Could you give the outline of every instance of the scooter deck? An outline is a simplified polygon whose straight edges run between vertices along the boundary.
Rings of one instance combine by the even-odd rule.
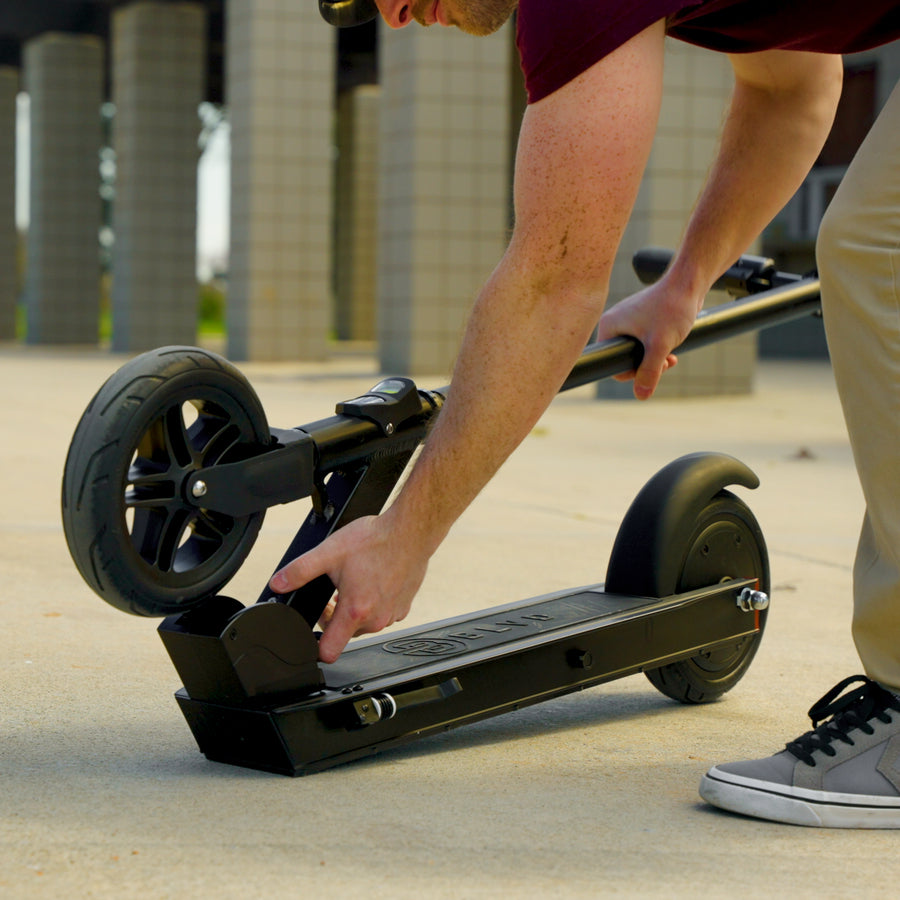
[[[760,630],[759,614],[745,611],[737,600],[742,590],[756,583],[745,579],[660,599],[609,594],[599,584],[560,592],[351,643],[335,664],[319,664],[325,681],[321,690],[300,697],[255,698],[252,702],[236,703],[192,698],[184,688],[175,695],[201,750],[211,760],[290,775],[303,775],[375,753],[438,732],[661,665],[724,650]]]

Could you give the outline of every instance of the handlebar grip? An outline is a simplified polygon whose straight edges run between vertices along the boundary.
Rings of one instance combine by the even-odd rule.
[[[747,254],[742,256],[712,285],[711,290],[725,290],[736,296],[742,296],[767,290],[774,286],[773,279],[776,274],[774,260],[764,257]],[[643,284],[654,284],[664,273],[674,255],[673,251],[655,247],[649,247],[635,252],[632,263],[635,273]]]
[[[642,284],[653,284],[664,274],[674,255],[673,251],[657,247],[648,247],[637,251],[633,256],[632,265],[635,272]]]

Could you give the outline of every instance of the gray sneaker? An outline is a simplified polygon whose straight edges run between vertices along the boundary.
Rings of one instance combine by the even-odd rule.
[[[785,823],[811,826],[857,828],[900,828],[900,699],[865,676],[853,676],[839,683],[809,710],[813,729],[787,745],[785,750],[769,758],[712,767],[700,783],[700,794],[708,803],[729,811]],[[853,684],[860,685],[840,696]]]

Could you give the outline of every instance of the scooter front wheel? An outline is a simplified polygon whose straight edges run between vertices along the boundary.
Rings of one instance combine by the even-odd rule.
[[[217,354],[190,347],[167,347],[140,355],[113,374],[96,394],[77,426],[66,459],[62,490],[62,514],[65,537],[75,564],[90,587],[103,599],[123,611],[146,616],[165,616],[186,611],[215,593],[234,575],[253,546],[264,516],[263,511],[237,518],[201,508],[184,495],[189,476],[199,469],[236,461],[260,452],[271,438],[261,403],[243,374]]]

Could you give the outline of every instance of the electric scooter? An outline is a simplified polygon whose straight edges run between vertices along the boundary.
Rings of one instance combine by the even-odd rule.
[[[335,590],[324,575],[291,594],[275,595],[266,586],[248,606],[220,593],[246,559],[270,506],[307,499],[310,509],[276,569],[358,517],[380,512],[453,387],[422,391],[408,377],[386,377],[365,394],[338,403],[334,415],[294,429],[270,427],[256,393],[238,369],[217,354],[191,347],[167,347],[137,356],[106,380],[80,419],[68,451],[62,489],[62,519],[69,550],[84,580],[103,600],[128,613],[164,619],[157,630],[183,684],[175,697],[200,748],[209,760],[290,775],[311,773],[443,731],[641,671],[666,695],[686,704],[715,700],[737,683],[750,665],[763,634],[769,600],[769,570],[764,537],[750,509],[728,487],[756,488],[759,479],[743,462],[717,452],[680,457],[653,476],[638,494],[619,526],[603,583],[575,587],[424,625],[352,641],[336,663],[319,662],[316,626]],[[678,352],[820,311],[818,279],[777,272],[771,260],[745,255],[716,284],[742,299],[703,312]],[[563,391],[638,367],[643,348],[629,337],[589,345],[562,386]],[[667,251],[647,250],[636,255],[635,270],[648,283],[659,277],[671,257]]]

